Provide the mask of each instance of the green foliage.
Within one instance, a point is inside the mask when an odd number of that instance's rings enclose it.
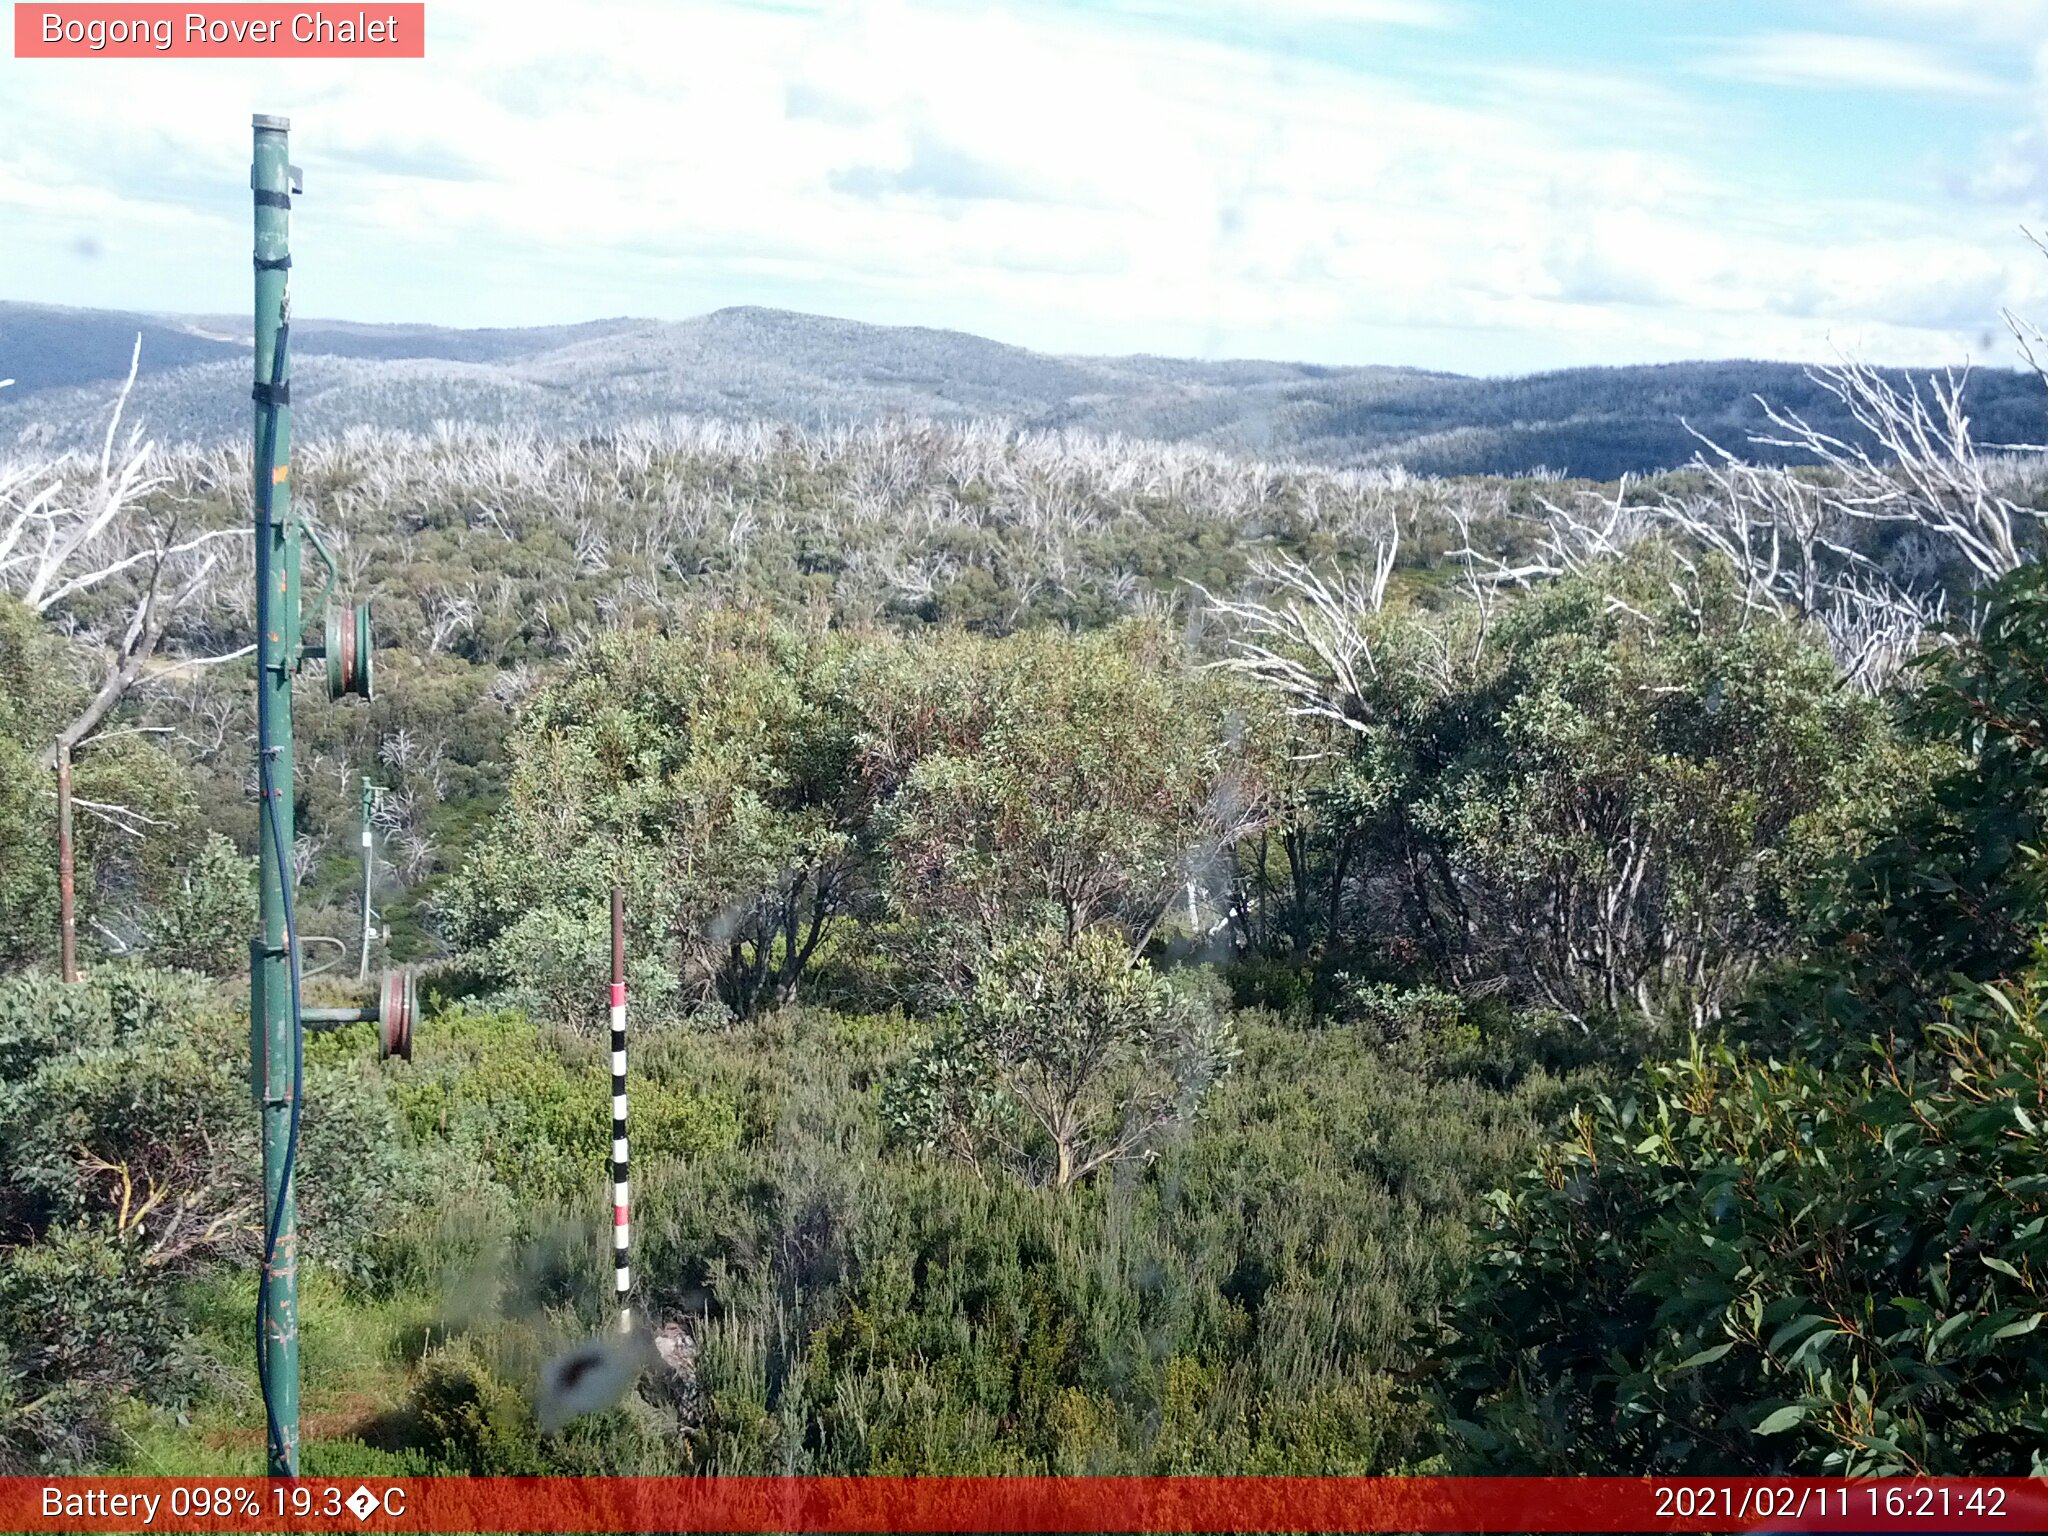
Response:
[[[1427,1417],[1397,1382],[1414,1365],[1412,1327],[1431,1313],[1465,1261],[1464,1207],[1519,1157],[1558,1087],[1533,1080],[1507,1096],[1454,1077],[1420,1083],[1360,1035],[1303,1036],[1255,1023],[1246,1028],[1246,1068],[1213,1085],[1204,1116],[1159,1141],[1149,1174],[1097,1178],[1062,1195],[887,1151],[881,1143],[882,1070],[917,1026],[897,1016],[858,1020],[802,1011],[765,1017],[724,1034],[660,1033],[635,1055],[636,1269],[654,1315],[688,1320],[702,1352],[687,1442],[666,1410],[640,1399],[549,1439],[538,1434],[526,1396],[539,1360],[573,1313],[602,1326],[605,1063],[596,1047],[510,1015],[458,1014],[428,1021],[413,1064],[348,1069],[362,1042],[320,1037],[314,1093],[333,1096],[332,1074],[397,1097],[405,1146],[429,1178],[413,1220],[387,1215],[369,1254],[382,1273],[435,1284],[468,1219],[508,1182],[518,1203],[493,1219],[537,1234],[566,1200],[586,1233],[563,1251],[567,1269],[508,1282],[482,1316],[460,1287],[397,1408],[344,1432],[429,1470],[597,1471],[676,1470],[1383,1471],[1418,1465],[1430,1448]],[[302,1202],[326,1188],[360,1200],[341,1164],[370,1150],[360,1139],[302,1166]],[[1126,968],[1128,951],[1102,930],[1098,961]],[[384,1453],[337,1445],[341,1465]]]
[[[310,469],[323,505],[382,566],[383,697],[345,710],[301,696],[302,925],[353,932],[358,774],[387,785],[380,906],[400,955],[451,949],[496,997],[423,1020],[413,1063],[371,1063],[364,1028],[313,1040],[299,1190],[308,1257],[333,1275],[344,1326],[386,1285],[446,1303],[380,1352],[376,1415],[354,1409],[308,1467],[519,1472],[1378,1472],[1435,1466],[1441,1414],[1408,1386],[1476,1259],[1446,1391],[1487,1467],[2015,1467],[2040,1422],[2038,1121],[2042,1069],[2029,954],[2041,920],[2041,604],[2027,578],[1993,600],[1991,645],[1931,674],[1904,745],[1810,639],[1653,549],[1478,611],[1441,567],[1457,538],[1428,489],[1153,453],[1113,474],[1046,442],[897,430],[844,442],[770,433],[502,449],[484,477],[447,442],[385,467],[338,450]],[[101,964],[75,989],[29,974],[0,991],[0,1453],[23,1467],[91,1459],[116,1401],[176,1403],[198,1390],[184,1280],[247,1271],[256,1211],[243,1001],[196,978]],[[139,842],[87,816],[80,847],[87,943],[232,975],[248,923],[241,677],[209,668],[130,706],[160,732],[111,737],[79,758],[80,789],[160,821]],[[1279,547],[1345,565],[1393,516],[1405,560],[1383,611],[1355,615],[1370,653],[1346,727],[1311,725],[1216,669],[1199,627],[1130,616],[1185,601],[1184,576],[1234,591],[1253,552]],[[635,1022],[660,1024],[634,1040],[635,1272],[651,1313],[689,1326],[697,1380],[542,1435],[528,1393],[547,1352],[608,1324],[609,1072],[599,1045],[611,883],[627,886]],[[50,954],[50,819],[37,752],[71,685],[62,641],[0,603],[0,971]],[[1476,1196],[1527,1164],[1546,1124],[1596,1098],[1474,1234]],[[1485,546],[1529,488],[1460,487]],[[1637,1081],[1636,1058],[1692,1025],[1700,1048]],[[1767,995],[1714,1036],[1761,970]],[[1201,993],[1221,960],[1236,1012]],[[214,1405],[251,1442],[248,1402]],[[1875,845],[1845,881],[1830,860]]]
[[[164,1403],[197,1390],[196,1365],[173,1294],[177,1282],[213,1262],[251,1263],[260,1247],[260,1156],[248,1086],[246,1005],[192,975],[107,965],[70,987],[38,975],[0,981],[0,1282],[15,1326],[0,1331],[1,1379],[23,1382],[12,1399],[0,1399],[0,1457],[77,1464],[105,1436],[111,1408],[129,1394]],[[384,1237],[428,1187],[403,1154],[391,1108],[360,1069],[309,1062],[298,1178],[302,1255],[343,1275],[365,1280],[375,1273]]]
[[[87,740],[73,760],[74,860],[78,947],[88,959],[97,951],[123,957],[140,951],[152,918],[178,890],[204,832],[193,775],[184,759],[140,735],[112,733]],[[31,610],[7,594],[0,594],[0,974],[55,960],[58,929],[54,741],[86,698],[65,642]]]
[[[1378,662],[1359,700],[1352,784],[1324,791],[1318,801],[1359,828],[1353,868],[1400,872],[1353,901],[1351,943],[1372,966],[1465,983],[1506,981],[1520,997],[1586,1022],[1631,1017],[1658,1025],[1704,1024],[1722,1015],[1763,962],[1795,942],[1799,900],[1817,872],[1899,779],[1880,707],[1839,687],[1829,655],[1794,627],[1755,619],[1733,583],[1706,566],[1694,586],[1677,587],[1670,558],[1651,547],[1589,575],[1560,580],[1501,610],[1478,645],[1469,607],[1445,614],[1391,609],[1374,620]]]
[[[1149,1159],[1166,1129],[1193,1117],[1214,1080],[1228,1070],[1236,1049],[1229,1018],[1171,985],[1110,932],[1089,928],[1068,940],[1055,929],[1014,936],[998,946],[981,967],[958,1028],[913,1054],[884,1104],[894,1131],[915,1146],[951,1151],[979,1168],[985,1160],[1032,1168],[1059,1190],[1128,1159]]]
[[[197,1387],[182,1321],[141,1240],[99,1221],[55,1226],[38,1242],[12,1247],[0,1255],[0,1473],[65,1472],[86,1468],[109,1434],[112,1404],[136,1394],[157,1405],[175,1405]]]
[[[0,970],[12,970],[54,954],[57,931],[54,791],[39,754],[54,736],[63,682],[61,648],[31,610],[8,594],[0,594]]]
[[[1417,1037],[1442,1038],[1457,1032],[1464,1023],[1464,1002],[1459,996],[1436,986],[1405,989],[1383,982],[1346,985],[1344,1005],[1348,1018],[1390,1043]]]
[[[495,976],[510,982],[503,990],[506,1004],[542,1019],[570,1022],[592,1032],[608,1014],[611,945],[608,901],[593,895],[582,912],[551,905],[520,913],[493,937],[477,959]],[[643,953],[628,958],[627,980],[636,1020],[644,1024],[669,1019],[678,988],[674,969]]]
[[[437,1017],[435,1049],[391,1080],[390,1095],[413,1141],[446,1143],[524,1202],[567,1200],[592,1194],[609,1176],[611,1138],[610,1075],[603,1055],[570,1041],[550,1041],[529,1019],[516,1013],[475,1013],[458,1010]],[[735,1143],[739,1121],[730,1101],[701,1089],[663,1057],[637,1061],[631,1136],[636,1159],[691,1158]]]
[[[654,955],[741,1017],[790,998],[844,916],[872,916],[885,897],[901,926],[874,936],[913,959],[907,985],[937,997],[966,973],[948,960],[1010,928],[1051,921],[1067,936],[1109,921],[1140,946],[1190,879],[1253,815],[1253,790],[1229,730],[1233,690],[1193,668],[1175,640],[1150,625],[1077,638],[1042,633],[996,641],[955,633],[908,645],[881,635],[825,635],[731,615],[705,619],[681,635],[607,635],[529,707],[514,744],[514,767],[506,809],[446,903],[451,935],[555,1018],[583,1017],[599,999],[606,887],[623,870],[639,956]]]
[[[2031,569],[1994,591],[1981,641],[1937,661],[1913,716],[1921,732],[1968,754],[1842,873],[1815,911],[1813,961],[1781,972],[1754,1002],[1730,1043],[1704,1041],[1629,1093],[1599,1100],[1499,1199],[1494,1243],[1456,1328],[1452,1406],[1488,1469],[2039,1473],[2048,1425],[2048,1348],[2041,1336],[2048,1197],[2039,1154],[2048,1093],[2037,946],[2048,912],[2033,844],[2048,774],[2039,728],[2045,582]]]
[[[552,1470],[539,1451],[539,1437],[527,1395],[501,1379],[473,1351],[459,1348],[437,1355],[424,1370],[407,1405],[419,1449],[437,1463],[464,1473],[498,1475],[536,1475]]]
[[[1642,1099],[1600,1100],[1500,1199],[1483,1298],[1461,1315],[1455,1405],[1479,1462],[1491,1471],[2018,1475],[2048,1472],[2048,1345],[2039,1328],[2048,1311],[2048,1037],[2043,1034],[2038,971],[2011,987],[1958,996],[1927,1029],[1934,1048],[1921,1063],[1881,1052],[1831,1070],[1763,1059],[1716,1044],[1651,1072]]]
[[[1315,990],[1313,973],[1293,959],[1253,952],[1228,967],[1227,979],[1234,1005],[1246,1009],[1260,1009],[1306,1022],[1310,1014]]]
[[[73,1053],[107,1049],[141,1035],[167,1032],[205,1010],[215,994],[202,980],[189,974],[118,965],[99,968],[81,984],[67,986],[50,974],[32,971],[0,981],[0,1093],[24,1094],[27,1078],[45,1062]]]
[[[1484,1071],[1489,1068],[1513,1077],[1513,1051],[1489,1050],[1489,1042],[1473,1007],[1460,995],[1430,985],[1405,990],[1391,983],[1356,983],[1340,972],[1341,996],[1335,1011],[1339,1021],[1352,1024],[1380,1042],[1393,1058],[1424,1074]],[[1509,1015],[1508,1022],[1527,1037],[1529,1020]],[[1527,1054],[1527,1040],[1522,1041],[1523,1054]]]
[[[406,1454],[442,1475],[660,1475],[684,1470],[673,1418],[631,1394],[616,1408],[577,1419],[553,1432],[544,1431],[535,1413],[532,1385],[543,1357],[564,1347],[567,1341],[546,1327],[499,1320],[429,1352],[400,1407],[375,1428],[380,1439],[402,1438]]]
[[[175,889],[156,906],[149,919],[146,952],[153,962],[225,977],[246,971],[249,939],[257,927],[256,861],[242,856],[225,836],[213,832]]]
[[[1017,1102],[1003,1090],[994,1066],[958,1028],[945,1028],[913,1047],[888,1075],[879,1109],[883,1122],[895,1143],[926,1153],[938,1153],[977,1168],[1009,1148],[1020,1147],[1026,1134]]]
[[[423,1451],[411,1448],[398,1450],[369,1445],[355,1439],[313,1440],[303,1445],[301,1463],[302,1476],[354,1481],[383,1477],[404,1478],[451,1475],[455,1470]]]
[[[880,655],[863,684],[865,708],[861,766],[875,788],[893,903],[920,924],[932,973],[950,984],[966,976],[937,955],[971,956],[1011,929],[1050,925],[1068,939],[1099,923],[1113,923],[1138,947],[1159,927],[1172,902],[1257,815],[1257,788],[1232,727],[1240,696],[1221,676],[1196,671],[1177,640],[1157,625],[1132,624],[1080,638],[1039,631],[997,643],[940,635]]]
[[[151,916],[168,900],[175,900],[204,835],[196,784],[182,761],[148,737],[112,735],[89,740],[76,758],[73,772],[80,948],[88,958],[95,952],[128,959],[144,952]],[[121,807],[128,816],[105,815],[87,808],[85,801]],[[141,835],[124,825],[132,818],[141,818]],[[248,931],[236,935],[246,944]]]
[[[603,918],[612,881],[626,881],[639,953],[672,956],[668,969],[717,994],[736,1014],[790,999],[829,925],[846,907],[856,881],[858,816],[850,777],[851,727],[837,675],[838,646],[826,639],[725,615],[685,635],[612,634],[591,647],[560,682],[534,699],[517,736],[507,805],[445,904],[453,938],[483,953],[503,979],[549,992],[576,967],[562,941]],[[573,1019],[603,1005],[598,975],[579,1003],[551,997]],[[587,967],[605,963],[608,944],[583,950]]]
[[[2048,568],[2032,565],[1988,593],[1980,640],[1930,658],[1923,687],[1907,706],[1908,727],[1939,767],[1929,788],[1880,824],[1881,838],[1818,900],[1812,921],[1819,958],[1760,998],[1746,1027],[1755,1037],[1815,1055],[1855,1054],[1873,1034],[1907,1048],[1959,976],[1979,983],[2010,976],[2029,959],[2048,916],[2048,871],[2039,852],[2048,842],[2048,679],[2040,660],[2048,654]]]
[[[690,1440],[694,1468],[721,1473],[1056,1472],[1370,1473],[1423,1467],[1431,1449],[1427,1408],[1398,1384],[1417,1365],[1415,1327],[1431,1318],[1470,1256],[1465,1211],[1477,1192],[1525,1156],[1538,1120],[1558,1107],[1564,1087],[1538,1074],[1507,1095],[1458,1077],[1419,1082],[1354,1031],[1311,1036],[1246,1020],[1241,1067],[1212,1088],[1203,1115],[1159,1143],[1157,1159],[1061,1192],[885,1149],[875,1107],[887,1091],[871,1072],[875,1043],[808,1011],[688,1045],[711,1071],[753,1084],[745,1121],[761,1128],[729,1153],[636,1171],[636,1260],[656,1314],[692,1320],[701,1410]]]

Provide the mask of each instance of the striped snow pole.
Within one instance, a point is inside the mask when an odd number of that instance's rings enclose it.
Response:
[[[614,1208],[615,1289],[621,1332],[630,1331],[631,1319],[628,1299],[630,1287],[629,1249],[630,1237],[629,1165],[626,1074],[626,1004],[623,890],[615,884],[611,894],[612,967],[609,1000],[612,1088],[612,1167]]]

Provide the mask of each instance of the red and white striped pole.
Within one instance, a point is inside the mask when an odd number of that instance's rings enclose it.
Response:
[[[631,1331],[631,1319],[628,1299],[630,1287],[629,1249],[630,1243],[629,1158],[627,1117],[625,952],[622,887],[613,886],[611,896],[612,967],[609,1000],[612,1088],[612,1167],[614,1207],[615,1287],[621,1332]]]

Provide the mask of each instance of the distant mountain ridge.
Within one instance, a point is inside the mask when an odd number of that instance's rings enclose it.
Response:
[[[1848,436],[1854,423],[1797,365],[1735,361],[1566,370],[1517,378],[1477,378],[1401,367],[1048,355],[956,331],[877,325],[769,309],[734,307],[677,323],[619,318],[561,326],[476,330],[299,319],[293,323],[295,429],[307,437],[363,425],[424,431],[444,418],[583,435],[635,417],[682,414],[827,425],[898,416],[1005,419],[1017,425],[1190,442],[1240,454],[1342,465],[1397,464],[1423,474],[1518,474],[1542,468],[1603,480],[1682,464],[1698,446],[1684,422],[1731,448],[1768,458],[1747,439],[1766,425],[1756,394]],[[139,331],[143,368],[132,407],[162,441],[237,442],[248,430],[248,318],[171,316],[0,303],[0,377],[17,381],[0,395],[0,449],[77,447],[95,442]],[[2039,382],[2028,372],[1984,369],[1971,381],[1972,422],[1982,442],[2034,442],[2048,437]]]

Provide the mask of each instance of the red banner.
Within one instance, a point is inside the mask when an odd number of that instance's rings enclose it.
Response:
[[[366,5],[299,6],[269,3],[217,3],[196,5],[95,3],[20,3],[14,4],[14,51],[16,58],[423,58],[425,54],[425,4],[372,1]]]
[[[2048,1532],[2048,1479],[1839,1480],[1835,1479],[1401,1478],[904,1478],[687,1478],[165,1479],[0,1479],[0,1531],[355,1532],[1508,1532]]]

